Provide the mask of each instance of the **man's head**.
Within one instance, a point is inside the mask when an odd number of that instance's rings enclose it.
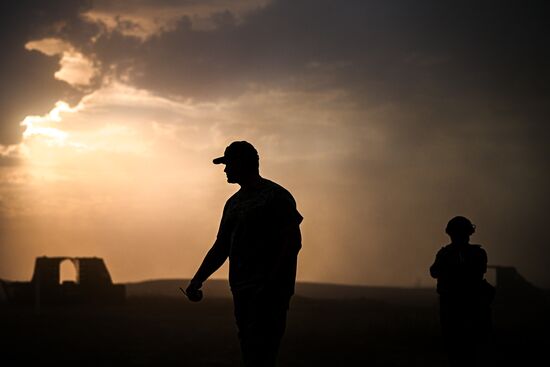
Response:
[[[452,242],[468,242],[470,237],[475,231],[475,225],[468,219],[462,216],[456,216],[449,221],[446,227],[445,231],[451,238]]]
[[[215,158],[213,161],[214,164],[226,164],[225,170],[227,177],[227,181],[230,183],[243,183],[243,182],[259,175],[259,156],[257,150],[249,143],[245,141],[235,141],[226,148],[222,157]]]

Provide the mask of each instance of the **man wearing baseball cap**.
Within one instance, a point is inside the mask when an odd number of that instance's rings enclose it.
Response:
[[[223,156],[213,160],[213,164],[224,164],[228,183],[240,184],[240,189],[226,201],[216,240],[185,291],[190,301],[199,301],[202,297],[201,286],[229,257],[229,280],[234,302],[234,309],[243,359],[245,367],[275,366],[280,341],[284,333],[289,302],[294,292],[298,251],[301,247],[301,234],[299,226],[303,218],[297,210],[295,201],[291,194],[281,186],[260,176],[259,171],[259,156],[255,148],[247,141],[235,141],[226,148]]]

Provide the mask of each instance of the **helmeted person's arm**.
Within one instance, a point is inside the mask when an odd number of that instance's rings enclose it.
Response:
[[[479,280],[483,279],[484,275],[487,271],[487,266],[488,260],[486,251],[480,246],[482,245],[477,245],[476,258],[475,264],[476,268],[475,269],[475,273],[480,277]]]
[[[441,248],[436,255],[435,262],[431,265],[430,270],[430,274],[433,278],[437,278],[436,279],[440,277],[444,271],[443,259],[444,253],[444,248]]]
[[[481,258],[480,270],[482,274],[484,274],[488,271],[487,270],[488,259],[486,251],[482,248],[481,247],[481,252],[482,252],[481,256],[482,260]]]

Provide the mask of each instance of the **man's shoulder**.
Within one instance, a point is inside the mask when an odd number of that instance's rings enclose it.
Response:
[[[266,189],[273,193],[274,196],[278,197],[282,197],[293,198],[292,194],[285,188],[281,185],[273,181],[264,178],[264,184]]]
[[[252,192],[243,192],[242,189],[236,192],[227,199],[224,210],[240,204],[243,201],[248,203],[253,202],[263,203],[269,205],[273,203],[287,203],[292,206],[296,206],[296,201],[290,192],[285,188],[276,182],[263,178],[261,184]]]
[[[224,208],[225,209],[230,206],[236,204],[234,203],[238,202],[240,194],[240,190],[238,190],[229,197],[226,201]]]

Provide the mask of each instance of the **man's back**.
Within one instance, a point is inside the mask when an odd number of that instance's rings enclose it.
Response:
[[[229,280],[233,291],[263,287],[267,282],[272,281],[271,286],[287,289],[293,292],[296,269],[296,257],[301,246],[298,227],[303,218],[296,209],[296,204],[291,194],[281,186],[267,179],[262,179],[256,186],[245,189],[241,189],[230,198],[225,205],[218,236],[229,249],[230,271]],[[297,231],[298,235],[288,237],[288,234]]]

